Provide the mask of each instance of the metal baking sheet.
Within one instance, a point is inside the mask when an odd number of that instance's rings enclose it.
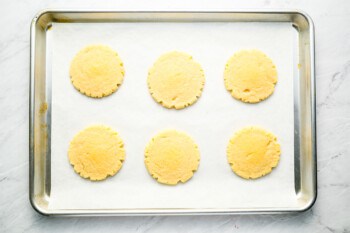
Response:
[[[257,11],[217,12],[127,12],[105,11],[55,11],[42,11],[32,22],[31,64],[30,175],[30,197],[33,207],[41,213],[49,215],[126,215],[149,214],[210,214],[288,212],[301,211],[309,208],[316,199],[315,146],[313,25],[309,17],[302,13],[294,11],[279,11],[261,12]],[[180,111],[167,110],[154,103],[148,92],[146,83],[147,71],[157,57],[163,53],[172,50],[189,52],[202,66],[206,75],[206,82],[202,97],[195,105]],[[92,124],[106,124],[118,131],[124,139],[127,155],[123,168],[117,175],[102,182],[89,182],[76,175],[68,162],[66,153],[69,142],[76,132]],[[201,166],[190,182],[173,187],[158,184],[148,175],[143,163],[143,150],[149,139],[157,132],[166,128],[174,128],[186,131],[196,140],[201,151]],[[126,72],[125,81],[117,92],[109,97],[99,100],[85,97],[73,89],[68,76],[69,63],[77,51],[88,44],[107,44],[116,50],[124,61]],[[274,94],[267,100],[255,105],[247,105],[233,99],[223,86],[222,75],[225,62],[236,50],[254,48],[262,50],[274,60],[279,74],[279,80]],[[232,133],[247,125],[257,125],[272,131],[278,136],[282,149],[281,161],[270,175],[254,181],[243,180],[232,173],[226,161],[226,145]]]

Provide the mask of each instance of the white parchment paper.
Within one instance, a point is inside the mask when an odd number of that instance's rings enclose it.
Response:
[[[50,50],[52,65],[52,113],[51,158],[51,198],[49,208],[55,209],[134,208],[215,208],[280,207],[293,206],[297,203],[294,188],[293,64],[293,56],[294,30],[290,23],[121,23],[73,24],[55,23],[51,29]],[[206,81],[202,95],[195,105],[179,111],[165,109],[155,102],[149,94],[146,81],[148,70],[161,54],[172,50],[183,51],[192,55],[195,60],[201,64],[205,73]],[[77,132],[92,124],[102,124],[110,126],[119,133],[125,143],[126,159],[119,173],[102,182],[92,182],[77,175],[69,163],[67,153],[70,141]],[[159,131],[170,128],[184,131],[193,137],[200,149],[201,159],[199,169],[189,182],[175,186],[159,185],[148,173],[144,165],[144,149],[149,140]],[[70,81],[69,74],[70,62],[78,51],[89,44],[107,44],[117,51],[124,63],[126,72],[124,81],[117,92],[108,97],[100,99],[89,98],[76,91]],[[278,71],[278,83],[272,96],[263,102],[256,104],[246,104],[232,98],[224,87],[223,73],[226,62],[233,53],[242,49],[259,49],[266,53],[274,62]],[[279,165],[271,174],[257,180],[244,180],[233,173],[226,159],[226,146],[234,132],[250,125],[262,127],[274,133],[278,138],[282,151]]]

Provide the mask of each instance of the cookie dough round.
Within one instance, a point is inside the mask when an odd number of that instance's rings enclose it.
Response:
[[[69,160],[74,169],[81,177],[90,179],[91,180],[103,180],[110,176],[112,176],[119,171],[125,158],[125,154],[124,145],[122,140],[117,133],[108,127],[104,126],[91,126],[78,133],[73,139],[70,144],[68,152]]]
[[[262,52],[258,50],[243,50],[234,54],[228,61],[225,68],[224,77],[225,87],[231,94],[235,98],[248,103],[257,103],[269,97],[273,93],[275,85],[277,82],[277,71],[275,66],[270,58]]]
[[[153,137],[145,149],[145,164],[150,175],[160,183],[170,185],[175,185],[180,181],[184,183],[190,179],[198,168],[199,165],[200,155],[198,148],[193,139],[186,134],[175,130],[165,130]]]
[[[204,72],[199,64],[193,60],[192,56],[182,52],[170,52],[163,55],[157,60],[149,71],[148,78],[148,84],[149,90],[153,98],[164,107],[169,108],[182,109],[195,103],[200,96],[205,82]]]
[[[71,81],[75,88],[82,93],[88,96],[96,98],[101,98],[109,95],[115,92],[122,83],[125,71],[124,70],[123,63],[116,52],[111,49],[110,47],[101,45],[92,45],[83,49],[76,55],[71,63],[70,72]]]
[[[238,175],[243,178],[248,179],[255,179],[270,173],[274,167],[276,167],[279,161],[281,151],[280,146],[277,142],[277,138],[272,134],[260,128],[254,127],[248,127],[241,130],[234,135],[230,140],[227,149],[227,157],[228,161],[231,166],[232,170]]]

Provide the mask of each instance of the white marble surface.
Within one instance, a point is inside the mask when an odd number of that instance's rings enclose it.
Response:
[[[2,89],[0,95],[0,232],[153,232],[296,232],[350,232],[350,82],[350,2],[346,0],[311,0],[307,1],[297,0],[267,0],[263,1],[255,0],[244,1],[236,0],[227,1],[221,0],[155,0],[113,1],[63,0],[59,1],[49,0],[22,1],[18,0],[0,0],[0,25],[2,30],[0,34],[0,85]],[[119,217],[97,218],[49,218],[38,215],[31,207],[28,198],[28,118],[29,64],[29,28],[30,22],[35,13],[44,8],[77,8],[140,9],[219,9],[254,8],[295,8],[304,10],[313,18],[316,29],[316,59],[318,150],[318,200],[310,211],[300,214],[290,215],[240,216],[203,216],[181,217]]]

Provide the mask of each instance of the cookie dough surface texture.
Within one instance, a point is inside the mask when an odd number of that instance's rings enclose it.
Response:
[[[123,64],[117,53],[107,46],[99,45],[92,45],[83,49],[76,55],[71,63],[70,72],[71,81],[75,88],[82,93],[88,96],[96,98],[101,98],[109,95],[116,91],[123,81],[125,71],[124,70]]]
[[[125,158],[125,154],[124,145],[122,140],[117,133],[108,127],[104,126],[91,126],[78,133],[73,139],[70,144],[68,152],[69,160],[74,169],[81,177],[90,179],[91,180],[103,180],[110,176],[112,176],[119,171]]]
[[[243,50],[234,54],[228,61],[225,68],[224,77],[225,87],[231,94],[235,98],[247,103],[257,103],[269,97],[273,93],[277,79],[277,70],[271,59],[262,52],[258,50]]]
[[[280,146],[277,142],[277,138],[272,134],[260,128],[254,127],[248,127],[241,130],[234,135],[229,142],[227,149],[227,158],[230,165],[233,171],[238,175],[243,178],[248,179],[255,179],[265,175],[271,172],[272,168],[276,167],[279,161],[281,151]]]
[[[185,133],[174,130],[166,130],[156,135],[151,141],[150,141],[145,150],[145,164],[150,175],[160,183],[171,185],[175,185],[179,182],[185,182],[189,180],[197,169],[199,165],[200,155],[198,148],[194,141]]]
[[[149,71],[148,78],[148,84],[149,90],[153,98],[164,107],[169,108],[181,109],[191,105],[197,101],[201,94],[205,81],[204,73],[200,65],[192,59],[192,56],[181,52],[170,52],[163,55],[157,60]]]

